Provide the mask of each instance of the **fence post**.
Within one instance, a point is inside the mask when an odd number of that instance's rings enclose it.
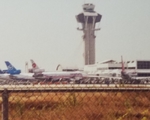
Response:
[[[8,120],[8,92],[6,88],[5,88],[2,94],[2,120]]]

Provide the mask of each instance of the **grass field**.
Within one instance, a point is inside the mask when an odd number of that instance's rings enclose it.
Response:
[[[9,96],[9,120],[150,120],[150,92],[92,92],[67,92],[45,93],[39,92],[41,93],[10,93]]]

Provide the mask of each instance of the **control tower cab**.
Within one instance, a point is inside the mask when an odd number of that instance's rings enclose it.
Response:
[[[94,11],[95,5],[91,4],[92,3],[87,3],[82,6],[83,8],[83,12],[79,14],[76,16],[77,22],[81,23],[82,24],[82,28],[76,28],[79,30],[83,31],[84,35],[83,34],[84,48],[84,59],[85,65],[94,64],[95,64],[95,37],[96,39],[95,32],[96,30],[100,30],[100,28],[96,29],[95,28],[96,23],[100,22],[102,17],[103,16],[98,13]]]

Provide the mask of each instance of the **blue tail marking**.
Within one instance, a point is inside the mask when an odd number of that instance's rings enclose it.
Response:
[[[20,74],[21,72],[21,70],[17,70],[9,61],[5,61],[5,63],[8,69],[7,73],[12,74],[12,75],[15,74]]]
[[[5,61],[6,65],[8,69],[8,70],[13,71],[14,70],[15,72],[16,68],[8,61]]]

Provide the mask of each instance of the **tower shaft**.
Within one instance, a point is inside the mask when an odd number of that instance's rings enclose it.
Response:
[[[86,29],[83,30],[84,34],[83,41],[84,39],[84,64],[86,65],[90,64],[94,64],[95,62],[95,37],[93,28],[93,24],[88,23],[86,26]]]

